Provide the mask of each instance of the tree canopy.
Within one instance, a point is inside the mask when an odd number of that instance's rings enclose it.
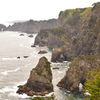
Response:
[[[89,100],[100,100],[100,68],[99,67],[95,70],[97,71],[93,71],[88,73],[90,77],[88,80],[87,78],[87,80],[84,87],[84,91],[88,90],[87,91],[90,93],[87,95],[85,95],[91,99]]]

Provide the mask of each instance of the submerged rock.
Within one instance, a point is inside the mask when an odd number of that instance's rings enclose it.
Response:
[[[18,59],[20,59],[19,55],[17,58]]]
[[[95,71],[98,66],[100,67],[100,56],[89,55],[87,56],[80,56],[75,58],[69,66],[68,72],[67,70],[65,77],[64,75],[64,77],[57,85],[57,86],[62,87],[72,92],[81,92],[82,85],[84,85],[84,82],[85,84],[87,78],[90,78],[89,74],[88,76],[88,71]],[[81,83],[81,87],[80,85]]]
[[[30,56],[23,56],[24,58],[28,58]]]
[[[41,50],[37,53],[40,54],[44,54],[48,52],[44,50],[43,50]]]
[[[33,36],[31,33],[28,37],[32,38]]]
[[[33,43],[31,46],[32,47],[36,47]]]
[[[24,36],[24,34],[20,34],[20,36]]]
[[[40,58],[39,62],[35,68],[33,68],[30,74],[30,76],[26,84],[22,86],[21,85],[17,87],[19,87],[19,88],[17,92],[17,93],[21,94],[25,93],[30,96],[37,95],[44,95],[49,93],[53,91],[52,78],[52,74],[50,66],[51,68],[50,63],[51,62],[48,62],[47,58],[43,57],[41,58]]]

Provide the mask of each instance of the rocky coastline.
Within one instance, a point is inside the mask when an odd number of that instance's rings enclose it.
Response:
[[[49,48],[53,49],[52,52],[52,57],[51,61],[55,62],[57,61],[61,61],[61,62],[65,60],[70,61],[73,57],[77,57],[79,55],[88,55],[93,54],[91,55],[99,54],[100,52],[99,44],[100,44],[100,9],[100,4],[99,2],[94,4],[93,3],[93,7],[83,8],[71,9],[63,11],[60,12],[57,22],[57,28],[49,29],[40,30],[40,31],[36,37],[34,45],[44,46],[48,46]],[[60,52],[59,50],[60,48]]]
[[[40,29],[44,28],[42,29],[52,28],[56,27],[57,23],[57,19],[53,19],[40,21],[35,21],[31,19],[29,21],[21,22],[16,22],[12,25],[7,26],[9,27],[4,28],[4,31],[15,31],[29,33],[37,33],[41,30]]]
[[[62,87],[72,92],[78,93],[80,92],[79,86],[80,82],[84,87],[84,83],[87,81],[85,80],[90,78],[90,77],[88,73],[90,72],[88,71],[96,71],[97,66],[98,67],[100,68],[100,55],[88,55],[86,56],[82,55],[80,56],[79,56],[73,59],[69,66],[69,68],[67,72],[66,70],[66,75],[64,77],[57,85],[58,87]]]
[[[59,17],[57,21],[57,28],[51,29],[46,29],[40,30],[40,31],[36,37],[34,45],[45,46],[46,46],[51,49],[52,49],[52,54],[51,61],[54,62],[58,62],[69,61],[73,62],[69,65],[69,68],[67,72],[66,70],[66,74],[64,77],[57,85],[57,86],[62,87],[72,92],[80,92],[79,90],[79,86],[80,82],[84,87],[84,84],[89,77],[88,73],[88,69],[90,71],[95,71],[98,66],[100,67],[100,62],[99,64],[100,59],[100,55],[99,57],[100,51],[100,2],[93,4],[93,7],[83,8],[71,9],[63,11],[60,12]],[[74,58],[75,56],[75,60]]]
[[[59,17],[57,20],[55,19],[44,21],[37,22],[37,21],[30,20],[26,22],[20,23],[15,23],[11,26],[6,27],[1,25],[0,27],[1,31],[11,31],[19,31],[29,33],[35,33],[39,32],[35,39],[35,43],[30,47],[35,47],[35,45],[43,46],[47,46],[48,48],[52,49],[52,55],[51,60],[52,62],[56,62],[71,61],[68,71],[66,71],[66,75],[64,77],[57,85],[58,87],[62,87],[72,92],[80,92],[79,90],[79,86],[80,82],[84,87],[84,83],[86,82],[86,79],[90,78],[88,74],[88,70],[91,71],[95,71],[98,66],[100,67],[100,55],[99,57],[100,51],[100,2],[93,4],[93,7],[83,8],[71,9],[63,11],[60,12]],[[43,57],[41,58],[40,58],[39,62],[35,68],[33,68],[28,79],[26,84],[18,86],[19,89],[18,89],[17,93],[21,94],[25,93],[29,96],[37,95],[41,95],[43,96],[48,93],[53,92],[52,75],[52,73],[50,67],[50,62],[48,62],[47,58]],[[47,53],[43,51],[39,54]],[[27,58],[27,56],[25,57],[23,58]],[[20,57],[17,58],[20,59]]]

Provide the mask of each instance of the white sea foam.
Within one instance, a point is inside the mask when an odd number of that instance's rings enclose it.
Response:
[[[1,89],[0,90],[1,94],[2,93],[14,91],[14,89],[10,87],[6,87]]]
[[[27,81],[22,81],[24,82],[20,82],[11,88],[15,91],[10,91],[9,96],[13,96],[21,98],[30,98],[30,96],[28,96],[25,94],[20,94],[20,95],[17,93],[15,92],[18,90],[18,86],[21,85],[25,84]]]
[[[1,74],[6,75],[8,75],[8,73],[13,72],[15,72],[19,70],[21,68],[17,68],[14,70],[10,70],[2,72],[1,73]]]
[[[9,58],[0,58],[2,60],[16,60],[18,58],[14,57],[11,57],[13,58],[7,57]]]
[[[13,86],[8,86],[0,89],[0,93],[9,93],[9,96],[15,96],[21,98],[31,98],[25,94],[21,95],[17,94],[16,92],[18,88],[18,86],[22,84],[22,85],[26,83],[26,81],[22,81],[24,82],[21,82]]]
[[[59,74],[64,73],[63,71],[57,71]]]

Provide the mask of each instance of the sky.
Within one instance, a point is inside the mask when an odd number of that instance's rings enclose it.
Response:
[[[11,21],[20,20],[31,20],[29,19],[38,20],[46,20],[54,18],[58,18],[58,16],[61,10],[62,11],[63,11],[67,9],[79,8],[83,8],[92,6],[92,4],[96,2],[100,2],[100,0],[0,0],[0,23],[6,23]]]

